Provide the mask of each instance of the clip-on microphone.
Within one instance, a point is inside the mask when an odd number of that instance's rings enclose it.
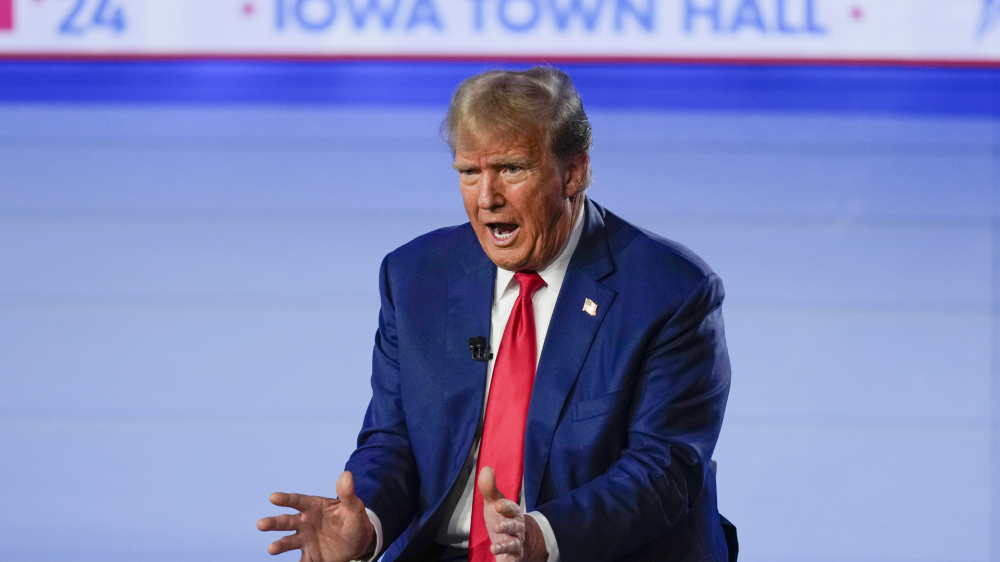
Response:
[[[472,358],[477,361],[486,362],[493,358],[493,354],[488,349],[485,337],[480,336],[469,337],[469,347],[472,354]]]

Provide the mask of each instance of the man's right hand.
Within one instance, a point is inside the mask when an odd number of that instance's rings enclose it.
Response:
[[[299,514],[287,514],[259,519],[256,527],[261,531],[296,531],[291,535],[286,536],[268,545],[268,552],[273,555],[299,548],[302,552],[301,561],[314,562],[346,562],[374,552],[375,532],[362,501],[354,493],[352,473],[344,471],[338,479],[336,489],[339,499],[334,499],[296,494],[275,493],[270,496],[271,504],[296,509]]]

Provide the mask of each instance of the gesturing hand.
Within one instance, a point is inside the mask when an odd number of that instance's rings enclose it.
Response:
[[[365,510],[363,502],[354,494],[353,475],[345,470],[338,479],[336,489],[339,499],[295,494],[275,493],[270,496],[271,503],[278,506],[295,508],[299,514],[287,514],[259,519],[256,527],[261,531],[297,531],[268,545],[268,552],[273,555],[296,549],[302,550],[301,561],[310,562],[346,562],[373,551],[374,530]]]
[[[515,502],[505,499],[496,486],[495,473],[491,467],[483,467],[478,478],[478,487],[484,499],[484,516],[491,543],[490,551],[496,558],[497,562],[546,562],[548,555],[541,529],[531,516],[523,513],[521,507]]]

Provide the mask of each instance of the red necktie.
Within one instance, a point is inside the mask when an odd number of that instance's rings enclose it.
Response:
[[[507,322],[492,375],[475,478],[476,483],[483,467],[490,466],[495,470],[497,486],[506,499],[518,502],[523,473],[524,434],[531,393],[536,371],[537,345],[532,295],[546,283],[536,272],[518,272],[513,276],[520,286],[520,291]],[[472,517],[469,546],[469,562],[492,562],[496,559],[489,549],[491,545],[484,518],[484,501],[477,485],[474,489]]]

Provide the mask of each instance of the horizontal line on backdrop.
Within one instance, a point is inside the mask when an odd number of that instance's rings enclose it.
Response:
[[[889,431],[933,430],[937,431],[986,432],[1000,429],[1000,419],[993,420],[988,416],[937,416],[846,414],[830,414],[826,415],[808,414],[797,415],[793,414],[774,415],[770,414],[740,414],[731,412],[726,414],[724,428],[730,430],[746,430],[750,431],[767,430],[813,431],[864,430],[875,429]]]
[[[377,310],[379,303],[374,295],[370,298],[358,295],[343,295],[336,297],[311,297],[251,296],[241,297],[219,296],[170,296],[148,295],[131,297],[20,297],[0,296],[0,313],[21,311],[142,310],[160,309],[165,310],[248,310],[323,311],[327,312]],[[982,317],[1000,316],[1000,305],[991,307],[990,303],[882,303],[860,302],[787,302],[736,300],[731,296],[723,308],[726,312],[813,315],[817,314],[838,315],[918,316],[925,315],[976,316]]]
[[[210,149],[223,150],[343,151],[350,152],[392,151],[450,153],[450,149],[444,140],[439,138],[415,139],[335,139],[313,138],[245,138],[214,136],[198,136],[184,137],[167,135],[160,137],[62,137],[56,138],[34,137],[0,137],[0,149],[18,151],[64,149],[101,150],[112,148],[120,150],[157,150],[186,151]],[[1000,156],[1000,143],[991,141],[979,143],[912,143],[776,141],[704,141],[651,141],[638,140],[595,140],[594,153],[624,153],[722,154],[728,156],[735,154],[752,154],[840,156],[905,156],[909,155],[988,158]]]
[[[807,216],[756,215],[750,216],[705,216],[633,213],[625,212],[624,218],[640,226],[651,224],[662,226],[666,224],[687,228],[722,229],[731,227],[753,229],[815,229],[844,231],[854,228],[879,229],[930,229],[981,230],[992,229],[1000,231],[1000,217],[933,217],[849,216],[831,216],[827,215]],[[599,183],[595,179],[594,184],[599,187]]]
[[[0,100],[7,103],[98,104],[206,106],[263,105],[296,106],[444,107],[462,79],[497,65],[481,61],[319,59],[295,61],[242,59],[117,59],[9,59],[0,61]],[[638,61],[633,64],[567,61],[560,66],[571,74],[588,108],[665,109],[691,111],[771,111],[792,114],[863,114],[963,116],[994,119],[997,113],[1000,67],[854,65],[799,61],[794,65],[771,61],[755,61],[754,65],[733,63],[700,64],[686,59],[672,62]],[[520,68],[528,65],[512,63],[511,67]]]
[[[906,556],[853,556],[849,554],[844,554],[837,556],[802,556],[798,554],[783,556],[774,556],[762,555],[756,552],[752,562],[993,562],[986,558],[960,558],[950,554],[947,558],[940,558],[933,556],[922,556],[918,557]],[[985,540],[989,540],[988,535]],[[738,519],[734,521],[739,523]]]
[[[428,222],[439,223],[439,227],[451,226],[455,224],[456,213],[463,213],[457,184],[455,190],[455,211],[451,213],[410,209],[394,212],[358,210],[349,212],[339,211],[322,212],[310,211],[181,211],[160,211],[106,210],[86,211],[72,210],[10,211],[0,210],[0,223],[157,223],[180,224],[229,224],[272,225],[276,226],[306,224],[328,225],[385,222],[394,224],[409,223],[423,224]]]
[[[683,154],[702,153],[727,155],[740,154],[752,154],[840,156],[903,156],[907,155],[963,157],[971,156],[988,158],[1000,156],[1000,143],[995,142],[942,144],[922,143],[830,142],[790,141],[670,141],[620,140],[604,141],[596,140],[594,149],[596,153],[612,152],[671,153]]]
[[[91,530],[105,528],[96,526],[87,529],[87,541],[93,543],[104,543],[110,546],[98,546],[69,548],[58,546],[51,546],[42,541],[32,541],[32,548],[0,548],[0,559],[9,562],[47,562],[62,561],[85,562],[169,562],[210,560],[214,562],[244,562],[248,560],[263,560],[264,547],[248,548],[216,548],[201,546],[194,548],[161,547],[149,546],[142,548],[124,546],[121,538],[105,538],[109,535]],[[162,535],[145,535],[140,539],[130,538],[129,542],[158,543],[177,542],[171,537],[150,540],[146,537],[153,536],[158,538]],[[229,541],[213,535],[211,541],[224,542]],[[60,540],[51,540],[52,545],[60,545]],[[938,562],[931,558],[919,562]],[[63,519],[54,519],[49,522],[56,521],[63,523]],[[66,527],[58,527],[63,534]],[[84,541],[75,537],[74,541]],[[194,542],[202,543],[195,538]],[[91,506],[95,510],[100,508]]]
[[[211,149],[231,151],[236,150],[326,151],[331,150],[346,152],[398,151],[415,152],[434,152],[448,155],[450,161],[450,149],[443,139],[408,140],[402,139],[318,139],[298,138],[288,139],[272,138],[262,139],[223,137],[137,137],[103,138],[95,137],[63,138],[50,139],[40,138],[0,138],[0,150],[42,150],[65,149],[104,150],[111,148],[119,150],[179,150],[186,151]],[[957,155],[971,151],[977,155],[980,147],[969,146],[954,150]]]
[[[342,295],[338,297],[305,297],[301,298],[273,296],[247,297],[205,296],[158,296],[122,297],[64,297],[18,298],[0,297],[0,313],[27,310],[61,311],[134,309],[139,310],[161,309],[166,310],[241,310],[254,311],[271,310],[300,312],[305,311],[327,312],[377,310],[379,305],[378,298],[374,293],[370,298],[358,295]],[[372,329],[376,328],[374,315]]]
[[[955,68],[988,69],[1000,68],[1000,60],[960,59],[801,57],[725,57],[703,56],[636,56],[525,54],[474,54],[464,55],[421,53],[399,54],[297,54],[209,52],[193,53],[155,53],[129,52],[107,53],[54,52],[38,53],[7,53],[0,54],[0,61],[98,61],[102,62],[177,61],[214,60],[219,61],[332,62],[429,62],[551,64],[565,63],[620,64],[670,64],[741,65],[750,66],[769,65],[792,66],[842,66],[924,68]]]
[[[0,210],[0,225],[7,223],[149,223],[283,225],[298,224],[418,223],[439,222],[434,228],[455,225],[458,213],[462,213],[460,197],[456,185],[455,194],[455,206],[453,211],[427,211],[416,209],[390,209],[386,211],[359,209],[351,212],[337,211],[276,211],[236,210],[232,211],[110,210]],[[922,229],[927,228],[974,230],[991,229],[1000,230],[1000,215],[995,219],[988,216],[946,217],[896,217],[880,215],[867,216],[807,215],[706,215],[630,212],[626,209],[616,214],[640,226],[668,224],[686,228],[795,228],[840,229],[859,228]],[[594,180],[594,187],[600,189],[600,177]]]
[[[939,315],[957,316],[996,317],[1000,316],[1000,306],[987,303],[888,303],[854,302],[787,302],[740,300],[730,295],[723,307],[724,313],[754,313],[800,315],[842,315],[846,316],[873,315],[882,317],[889,316],[916,316]]]
[[[354,435],[360,430],[364,411],[359,411],[356,422],[329,421],[333,418],[343,417],[343,414],[331,415],[325,419],[314,417],[298,419],[295,415],[280,414],[280,420],[239,417],[227,418],[219,416],[188,416],[181,414],[172,416],[135,414],[126,416],[91,415],[83,416],[69,416],[58,414],[51,417],[41,416],[18,417],[0,413],[0,431],[12,429],[16,430],[29,428],[79,431],[98,430],[120,431],[126,429],[145,428],[205,430],[210,429],[222,430],[243,429],[297,429],[305,427],[312,429],[325,429],[329,431],[351,431]]]

